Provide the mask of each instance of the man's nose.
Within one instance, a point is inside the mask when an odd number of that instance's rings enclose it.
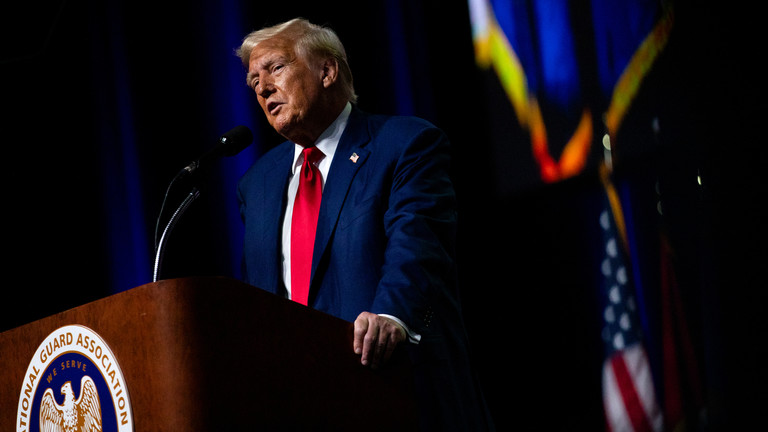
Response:
[[[259,81],[259,83],[256,87],[256,91],[257,95],[266,98],[275,91],[274,83],[270,80],[265,78]]]

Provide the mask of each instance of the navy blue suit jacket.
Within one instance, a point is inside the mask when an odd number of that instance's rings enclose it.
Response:
[[[421,335],[421,343],[407,345],[416,371],[422,414],[436,430],[485,430],[486,415],[482,398],[471,375],[466,338],[458,300],[454,247],[457,217],[454,191],[449,176],[449,142],[441,131],[426,121],[415,118],[369,115],[354,107],[333,159],[323,192],[313,256],[309,306],[351,322],[363,311],[398,316],[412,331]],[[261,157],[241,180],[238,190],[245,233],[243,266],[245,278],[249,284],[279,295],[284,295],[281,265],[281,231],[288,183],[294,152],[294,143],[286,142]]]

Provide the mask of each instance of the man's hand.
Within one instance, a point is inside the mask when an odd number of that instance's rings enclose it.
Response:
[[[374,369],[381,366],[389,359],[395,348],[398,344],[406,339],[406,334],[404,329],[395,321],[389,318],[368,312],[362,312],[357,318],[354,323],[354,349],[355,353],[361,355],[361,361],[363,365],[369,365]]]

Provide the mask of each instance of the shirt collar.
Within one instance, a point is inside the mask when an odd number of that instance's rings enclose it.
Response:
[[[321,163],[325,161],[332,161],[334,155],[342,134],[346,126],[352,107],[349,101],[340,114],[334,121],[320,136],[314,145],[322,152],[324,156],[321,160]],[[302,151],[305,148],[295,143],[294,155],[292,169],[294,174],[303,162]]]

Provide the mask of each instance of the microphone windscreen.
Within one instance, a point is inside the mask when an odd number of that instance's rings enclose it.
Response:
[[[250,145],[253,140],[253,135],[251,131],[248,127],[240,125],[232,129],[221,136],[219,141],[221,143],[224,156],[234,156]]]

